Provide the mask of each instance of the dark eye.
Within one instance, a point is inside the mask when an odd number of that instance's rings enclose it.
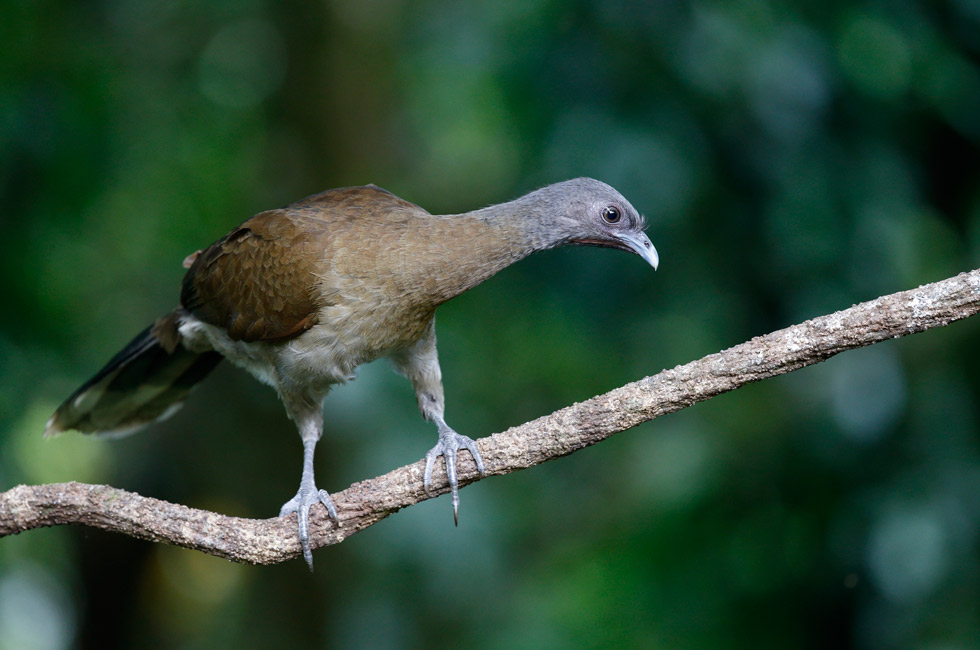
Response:
[[[610,224],[614,224],[620,221],[622,215],[620,209],[614,206],[608,206],[602,210],[602,217],[604,221]]]

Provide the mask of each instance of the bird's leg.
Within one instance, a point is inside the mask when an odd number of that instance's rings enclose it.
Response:
[[[320,490],[316,487],[314,479],[314,453],[316,444],[322,434],[322,412],[318,409],[313,412],[308,410],[303,415],[294,417],[300,432],[304,448],[302,477],[299,489],[296,495],[282,506],[279,517],[297,513],[299,537],[304,557],[312,572],[313,562],[309,536],[309,509],[318,502],[326,507],[330,517],[340,526],[338,516],[334,503],[326,490]],[[287,404],[287,411],[294,412]]]
[[[444,420],[444,392],[436,348],[436,340],[433,320],[424,336],[412,346],[391,356],[398,371],[404,374],[412,383],[421,413],[425,419],[436,424],[439,437],[437,444],[427,452],[423,483],[426,494],[431,496],[430,492],[432,471],[436,458],[443,455],[446,465],[447,477],[451,492],[454,520],[458,525],[458,508],[459,502],[457,464],[458,450],[462,448],[470,451],[481,477],[485,474],[484,462],[474,440],[453,430]]]

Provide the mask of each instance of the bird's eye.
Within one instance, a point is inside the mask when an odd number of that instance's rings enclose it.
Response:
[[[602,210],[602,217],[604,221],[610,224],[614,224],[620,221],[622,216],[620,209],[614,206],[608,206]]]

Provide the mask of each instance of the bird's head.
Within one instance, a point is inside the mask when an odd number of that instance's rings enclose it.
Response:
[[[552,245],[572,244],[614,248],[638,254],[656,270],[659,264],[659,254],[644,231],[646,224],[645,219],[618,191],[606,184],[590,178],[578,178],[545,187],[532,194],[543,193],[542,199],[557,235]]]

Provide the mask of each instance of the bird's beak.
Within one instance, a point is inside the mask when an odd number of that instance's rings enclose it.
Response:
[[[659,254],[646,234],[641,231],[636,233],[626,233],[617,235],[617,238],[621,241],[631,250],[636,253],[646,261],[656,270],[659,264]]]

